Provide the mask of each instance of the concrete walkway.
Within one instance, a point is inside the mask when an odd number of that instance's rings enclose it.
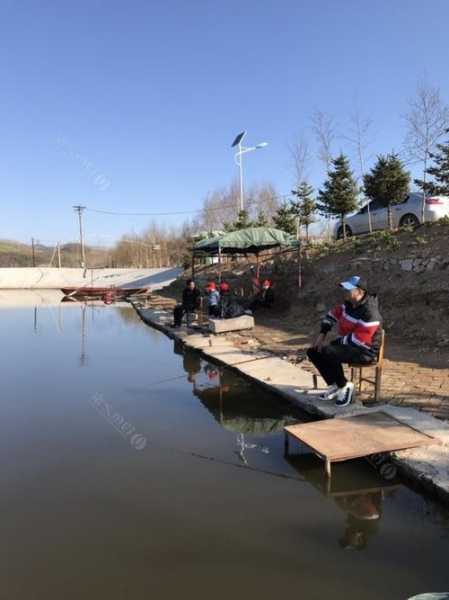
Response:
[[[144,322],[162,331],[172,338],[181,340],[187,347],[200,351],[205,357],[232,369],[285,398],[306,412],[320,418],[328,418],[349,416],[382,410],[398,420],[439,440],[436,444],[420,448],[400,451],[392,453],[392,458],[406,477],[441,499],[449,502],[449,425],[415,409],[385,405],[367,408],[357,403],[345,408],[337,408],[334,403],[318,398],[325,383],[318,377],[318,389],[313,389],[313,375],[299,367],[260,350],[252,350],[243,351],[237,348],[224,336],[216,336],[206,333],[191,333],[184,327],[174,330],[168,326],[172,321],[172,314],[166,311],[140,307],[134,303],[134,307]]]

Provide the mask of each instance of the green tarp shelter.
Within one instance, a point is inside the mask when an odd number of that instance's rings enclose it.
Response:
[[[280,247],[292,247],[297,246],[297,241],[290,235],[281,230],[268,227],[252,227],[227,233],[198,242],[194,245],[193,250],[194,256],[208,256],[222,254],[257,254],[265,250]]]

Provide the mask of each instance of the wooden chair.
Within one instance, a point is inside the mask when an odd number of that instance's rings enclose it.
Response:
[[[363,365],[352,363],[348,365],[351,370],[351,381],[354,381],[356,377],[356,372],[358,369],[358,393],[361,394],[362,390],[362,385],[364,382],[374,386],[375,391],[374,396],[376,403],[380,401],[381,389],[381,385],[383,369],[385,338],[385,333],[382,329],[381,336],[381,343],[377,362]],[[374,380],[363,376],[363,369],[375,368],[375,375]]]

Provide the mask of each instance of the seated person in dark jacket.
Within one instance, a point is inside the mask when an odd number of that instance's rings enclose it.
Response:
[[[321,332],[314,344],[307,352],[309,358],[318,370],[329,387],[322,397],[336,401],[336,406],[346,406],[352,401],[354,385],[346,380],[342,364],[346,363],[369,364],[377,360],[382,336],[382,318],[379,311],[377,296],[369,294],[367,284],[360,277],[354,276],[339,285],[345,290],[344,303],[337,306],[328,313],[321,323]],[[324,345],[327,334],[337,324],[339,337],[328,345]]]
[[[179,327],[181,324],[184,313],[186,316],[187,325],[190,326],[193,320],[194,314],[200,307],[201,297],[200,291],[197,289],[194,281],[190,279],[186,281],[186,286],[183,291],[182,300],[182,304],[177,305],[174,310],[174,327]]]
[[[220,303],[220,316],[224,319],[238,317],[244,314],[244,310],[237,300],[236,296],[232,292],[230,286],[227,282],[222,282],[220,285],[220,294],[221,298]]]
[[[253,312],[258,308],[262,307],[271,308],[274,302],[274,293],[272,287],[272,282],[267,279],[263,281],[262,286],[260,290],[256,295],[251,303],[249,307]]]

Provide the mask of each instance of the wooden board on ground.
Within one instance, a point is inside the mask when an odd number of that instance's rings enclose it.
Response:
[[[437,439],[414,429],[383,412],[379,411],[346,418],[338,418],[303,424],[289,426],[285,428],[286,435],[290,435],[311,448],[316,454],[330,462],[335,462],[364,457],[375,454],[440,443]]]

